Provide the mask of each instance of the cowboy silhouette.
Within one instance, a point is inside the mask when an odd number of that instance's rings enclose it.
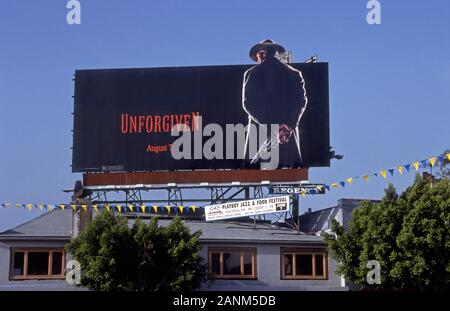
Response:
[[[242,100],[243,109],[247,113],[249,124],[244,151],[245,165],[250,166],[261,165],[261,154],[273,148],[279,148],[279,167],[302,167],[299,124],[307,105],[307,99],[304,80],[301,71],[295,69],[287,64],[283,63],[275,57],[277,53],[281,54],[286,51],[281,45],[275,44],[272,40],[268,39],[253,46],[249,53],[250,58],[258,64],[244,72]],[[250,137],[259,137],[259,135],[251,135],[255,127],[257,131],[267,130],[267,141],[258,141],[258,152],[252,155],[249,149]],[[280,127],[277,133],[271,132],[271,124],[276,124]]]

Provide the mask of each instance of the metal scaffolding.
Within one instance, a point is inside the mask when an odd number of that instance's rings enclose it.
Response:
[[[191,204],[198,206],[220,204],[229,202],[246,200],[270,197],[275,195],[269,193],[269,187],[297,187],[306,185],[297,183],[268,183],[264,184],[260,183],[248,183],[242,184],[238,183],[222,184],[192,184],[178,185],[174,184],[162,185],[128,185],[86,186],[83,188],[89,190],[90,195],[86,198],[94,204],[108,204],[112,205],[117,204],[152,205],[185,206]],[[286,212],[270,215],[262,215],[252,216],[255,221],[270,221],[278,223],[284,223],[293,229],[298,230],[298,195],[291,195],[290,208]],[[68,193],[73,192],[73,189],[62,190]]]

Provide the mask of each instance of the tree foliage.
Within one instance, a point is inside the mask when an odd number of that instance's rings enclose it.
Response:
[[[125,217],[115,215],[109,212],[103,212],[93,220],[86,230],[70,242],[67,249],[81,265],[82,273],[82,285],[96,290],[170,291],[183,291],[197,289],[206,278],[206,268],[199,254],[200,247],[199,240],[201,232],[190,233],[188,229],[179,218],[175,218],[167,227],[160,227],[156,218],[152,218],[148,224],[138,218],[130,228]]]
[[[366,265],[369,260],[378,260],[381,267],[381,285],[372,285],[384,288],[397,289],[442,290],[450,290],[450,181],[445,177],[438,180],[430,177],[425,179],[417,175],[414,183],[399,196],[393,186],[389,185],[381,202],[363,202],[360,207],[353,212],[353,218],[350,223],[348,232],[334,220],[331,228],[335,234],[326,236],[326,240],[329,245],[331,255],[339,261],[337,272],[362,287],[370,287],[367,283],[366,277],[369,270]]]

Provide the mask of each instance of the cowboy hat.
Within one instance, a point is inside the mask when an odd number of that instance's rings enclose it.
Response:
[[[266,48],[271,48],[273,49],[280,54],[285,52],[285,48],[278,44],[275,44],[273,40],[267,39],[255,45],[250,49],[249,54],[250,58],[255,61],[257,61],[256,54],[259,51]]]

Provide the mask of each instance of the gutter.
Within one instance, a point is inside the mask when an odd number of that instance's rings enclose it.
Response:
[[[5,236],[0,236],[0,242],[5,241],[65,241],[69,242],[70,241],[72,237],[70,236],[7,236],[3,235]]]
[[[247,239],[243,240],[233,239],[201,239],[200,237],[199,242],[202,243],[221,243],[234,244],[238,243],[243,244],[292,244],[305,245],[305,244],[309,245],[326,246],[326,244],[324,241],[320,241],[288,240],[257,240]]]

